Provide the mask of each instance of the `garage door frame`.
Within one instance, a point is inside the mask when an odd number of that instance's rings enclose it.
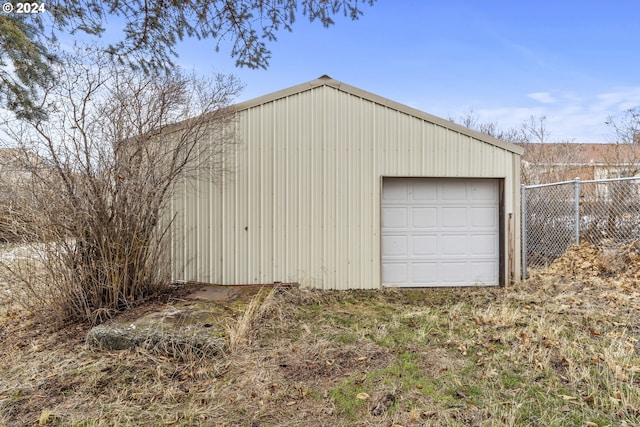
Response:
[[[382,222],[383,214],[383,199],[384,183],[385,179],[400,179],[404,178],[413,179],[423,179],[478,180],[489,180],[497,182],[498,200],[498,279],[497,285],[483,285],[486,286],[498,286],[502,287],[506,285],[505,262],[506,253],[505,248],[505,199],[504,195],[505,181],[505,177],[474,177],[476,176],[460,177],[426,176],[381,176],[379,181],[380,189],[380,202],[379,206],[380,214],[379,234],[380,254],[380,262],[379,266],[380,282],[380,287],[399,287],[383,283],[383,226]],[[437,287],[447,287],[447,285],[438,285],[434,286],[424,286],[424,288]],[[418,286],[411,288],[421,288]],[[475,286],[484,286],[481,284]]]

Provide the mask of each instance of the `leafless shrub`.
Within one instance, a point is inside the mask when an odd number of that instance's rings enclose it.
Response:
[[[37,257],[44,274],[26,274],[8,265],[9,272],[19,279],[33,306],[49,308],[61,320],[84,320],[93,324],[101,322],[138,301],[161,290],[168,282],[166,242],[172,218],[166,218],[166,208],[180,180],[195,173],[206,179],[215,180],[225,171],[225,159],[236,143],[233,129],[234,111],[227,106],[240,89],[236,78],[221,75],[206,81],[176,69],[167,74],[151,75],[124,69],[89,50],[65,58],[64,64],[57,72],[56,84],[42,93],[42,103],[50,112],[48,121],[12,122],[3,128],[14,146],[20,148],[20,165],[30,176],[27,193],[32,209],[31,220],[33,225],[27,240],[40,242]]]
[[[607,118],[606,124],[610,127],[613,132],[613,138],[616,143],[621,144],[640,144],[640,106],[631,108],[618,115],[612,115]]]

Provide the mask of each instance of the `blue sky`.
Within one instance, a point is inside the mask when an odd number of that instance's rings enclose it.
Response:
[[[235,74],[247,86],[238,101],[242,101],[314,79],[324,74],[349,84],[444,118],[458,118],[471,111],[483,122],[495,122],[502,130],[518,125],[531,116],[546,116],[551,141],[609,142],[614,132],[604,124],[609,115],[618,115],[627,109],[640,105],[640,0],[378,0],[373,7],[364,6],[364,15],[356,22],[339,17],[329,30],[300,16],[294,26],[293,33],[282,31],[271,46],[272,56],[268,70],[236,69],[227,43],[216,54],[213,41],[185,41],[177,48],[180,56],[175,63],[204,75],[210,71]]]
[[[335,26],[325,29],[317,23],[311,24],[303,17],[298,18],[292,33],[281,32],[276,43],[271,44],[272,58],[268,70],[235,69],[226,44],[216,53],[211,42],[184,42],[179,49],[179,65],[204,73],[214,71],[235,74],[247,85],[239,101],[259,96],[328,74],[338,80],[444,118],[457,118],[472,110],[481,122],[496,122],[503,130],[517,125],[532,115],[546,115],[551,140],[573,140],[577,142],[607,142],[613,133],[604,123],[608,117],[640,104],[640,0],[449,0],[445,1],[395,0],[380,0],[372,7],[365,6],[365,14],[356,22],[338,18]]]

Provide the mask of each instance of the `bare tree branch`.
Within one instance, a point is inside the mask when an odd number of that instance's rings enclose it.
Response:
[[[141,71],[132,72],[98,55],[91,63],[76,56],[67,56],[45,98],[54,107],[48,121],[35,121],[20,127],[4,129],[21,151],[34,154],[20,157],[21,167],[31,175],[30,184],[22,189],[30,198],[30,230],[24,238],[37,244],[43,276],[23,278],[26,292],[34,296],[32,301],[54,309],[59,318],[98,322],[146,297],[159,291],[168,284],[165,240],[171,219],[164,216],[176,184],[193,173],[209,173],[209,179],[215,180],[224,173],[225,156],[233,152],[237,140],[229,128],[233,126],[235,115],[229,105],[240,89],[236,78],[221,75],[209,80],[185,74],[176,69],[170,74],[149,75]]]

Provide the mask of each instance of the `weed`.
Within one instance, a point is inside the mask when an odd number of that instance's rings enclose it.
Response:
[[[228,339],[227,349],[231,353],[237,352],[250,343],[251,335],[254,333],[256,325],[269,310],[273,308],[275,294],[279,288],[273,288],[268,292],[262,289],[254,296],[238,319],[234,319],[226,324],[226,331]]]

